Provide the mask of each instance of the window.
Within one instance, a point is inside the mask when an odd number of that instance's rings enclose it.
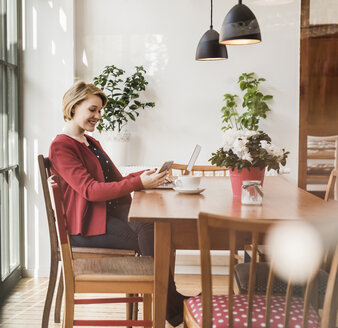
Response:
[[[18,114],[18,31],[18,10],[19,0],[0,0],[0,224],[0,251],[1,255],[0,268],[0,297],[8,287],[8,281],[13,285],[14,280],[13,276],[19,277],[20,265],[20,203],[19,180],[19,157]]]

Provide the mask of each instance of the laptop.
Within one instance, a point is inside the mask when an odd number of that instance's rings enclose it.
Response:
[[[191,156],[186,169],[184,170],[183,175],[188,175],[192,169],[198,157],[201,150],[201,146],[197,144]],[[171,189],[175,187],[174,183],[170,182],[166,182],[168,183],[163,183],[163,184],[157,187],[154,188],[156,189]]]

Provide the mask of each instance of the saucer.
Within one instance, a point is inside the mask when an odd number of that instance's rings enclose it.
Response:
[[[180,188],[178,187],[174,187],[173,189],[178,192],[184,194],[198,194],[204,191],[206,189],[204,188],[187,189]]]

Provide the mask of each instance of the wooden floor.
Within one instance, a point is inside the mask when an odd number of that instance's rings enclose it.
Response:
[[[24,278],[19,283],[3,304],[0,310],[0,327],[9,328],[36,328],[41,327],[41,321],[44,302],[48,282],[48,278]],[[117,319],[125,319],[125,305],[104,304],[102,305],[77,305],[75,308],[75,319],[98,319],[102,318]],[[179,291],[185,295],[195,295],[201,292],[200,283],[200,275],[176,275],[175,279]],[[214,292],[219,293],[225,293],[227,289],[227,276],[215,276],[214,281]],[[53,320],[53,315],[51,312],[49,328],[61,328],[62,324],[55,324]],[[142,307],[140,310],[140,318],[142,314]],[[83,299],[89,296],[82,295]],[[172,326],[166,324],[168,328]],[[55,307],[53,303],[52,309]]]

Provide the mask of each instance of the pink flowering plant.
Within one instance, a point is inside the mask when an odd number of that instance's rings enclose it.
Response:
[[[242,91],[246,91],[243,97],[242,112],[238,111],[238,95],[225,94],[224,98],[226,105],[221,109],[224,135],[223,140],[223,146],[216,151],[209,160],[213,165],[230,167],[233,171],[236,167],[240,173],[243,168],[259,167],[262,171],[266,166],[267,170],[273,169],[279,172],[281,165],[285,166],[287,157],[289,153],[271,143],[271,139],[267,134],[262,131],[257,131],[259,126],[259,122],[261,118],[266,118],[266,113],[271,110],[266,102],[274,98],[270,95],[264,95],[259,89],[259,84],[266,80],[263,78],[255,78],[254,73],[243,73],[239,78],[238,82]]]

